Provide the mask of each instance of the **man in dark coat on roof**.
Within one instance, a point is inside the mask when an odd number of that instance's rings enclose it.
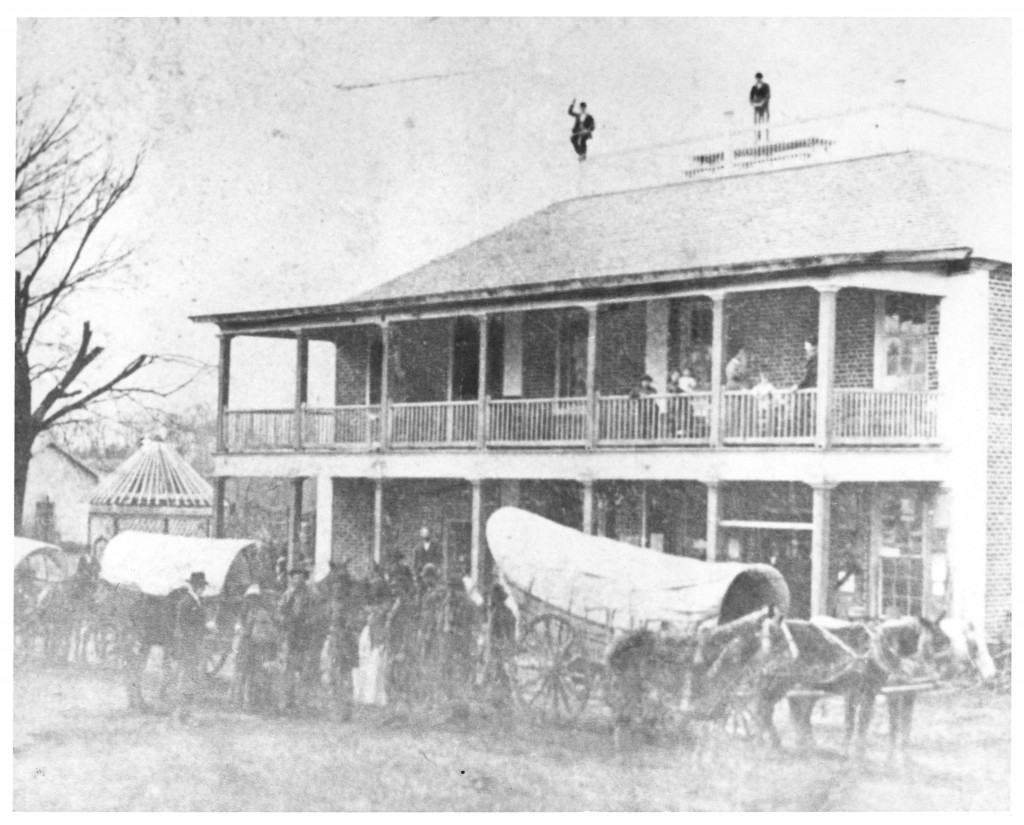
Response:
[[[587,106],[586,102],[581,102],[579,112],[575,112],[576,99],[573,99],[568,110],[569,115],[575,118],[571,138],[571,142],[580,162],[586,160],[587,153],[586,144],[593,135],[595,124],[594,118],[587,113]]]

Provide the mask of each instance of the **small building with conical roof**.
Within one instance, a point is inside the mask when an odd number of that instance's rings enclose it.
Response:
[[[139,449],[99,485],[90,499],[89,526],[89,540],[92,545],[100,538],[110,538],[122,531],[130,530],[188,536],[209,536],[212,517],[212,487],[173,447],[156,438],[144,439]]]

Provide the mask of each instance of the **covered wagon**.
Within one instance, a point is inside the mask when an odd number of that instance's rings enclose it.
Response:
[[[602,671],[612,642],[635,631],[647,629],[678,638],[695,638],[703,631],[717,632],[767,608],[784,615],[789,606],[789,591],[782,574],[768,565],[708,562],[670,555],[577,531],[517,508],[507,507],[496,510],[487,523],[487,542],[500,575],[510,591],[519,613],[515,681],[521,702],[548,716],[571,718],[583,710]]]

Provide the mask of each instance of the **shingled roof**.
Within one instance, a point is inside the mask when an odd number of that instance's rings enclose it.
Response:
[[[675,283],[769,271],[806,270],[845,263],[899,261],[933,253],[932,259],[962,260],[968,255],[1010,263],[1010,172],[912,151],[803,166],[691,180],[648,188],[587,196],[559,202],[341,303],[200,316],[193,319],[229,325],[382,312],[431,303],[451,304],[606,289],[664,281]]]
[[[161,441],[146,439],[138,450],[101,483],[90,499],[91,505],[182,507],[212,507],[212,486],[171,447]]]
[[[750,263],[864,253],[970,248],[1009,261],[1010,175],[982,166],[915,153],[902,153],[796,168],[698,180],[632,191],[590,196],[558,203],[351,299],[354,304],[423,296],[498,289],[635,274],[677,271],[690,272]]]

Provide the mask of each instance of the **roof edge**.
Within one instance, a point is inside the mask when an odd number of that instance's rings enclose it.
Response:
[[[661,284],[688,274],[693,284],[716,279],[744,276],[767,275],[794,270],[830,270],[835,268],[869,264],[882,265],[961,262],[971,257],[971,247],[947,247],[927,250],[886,250],[779,259],[764,262],[618,274],[598,277],[577,278],[526,285],[407,296],[371,301],[353,301],[322,305],[189,316],[195,323],[213,323],[219,326],[266,322],[301,321],[324,315],[356,317],[385,314],[415,304],[418,310],[448,306],[455,307],[481,301],[510,301],[531,297],[569,296],[594,289],[624,288],[635,285]]]

